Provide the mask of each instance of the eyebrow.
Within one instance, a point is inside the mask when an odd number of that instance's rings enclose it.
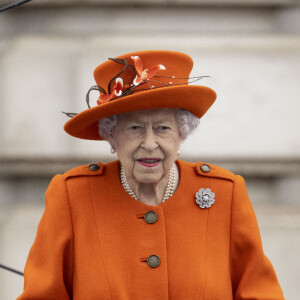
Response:
[[[173,120],[170,118],[164,118],[166,119],[161,119],[157,121],[153,122],[153,124],[156,124],[166,122],[173,123]]]
[[[143,117],[139,116],[135,117],[137,118],[126,118],[123,120],[127,123],[126,124],[138,123],[139,124],[145,124],[145,119]],[[167,117],[161,116],[159,119],[153,122],[154,125],[166,122],[172,124],[176,124],[176,120],[170,117]]]
[[[155,124],[157,123],[168,122],[172,123],[173,119],[171,118],[162,118],[158,120],[153,122]],[[134,122],[141,123],[145,123],[144,120],[138,119],[134,119],[130,120],[125,120],[128,122]]]
[[[155,125],[167,123],[168,124],[173,124],[176,122],[172,122],[172,119],[168,119],[170,118],[166,119],[163,119],[153,122],[154,127]],[[134,124],[141,124],[139,125],[145,124],[145,122],[140,120],[130,120],[132,121],[128,121],[125,123],[129,125]]]

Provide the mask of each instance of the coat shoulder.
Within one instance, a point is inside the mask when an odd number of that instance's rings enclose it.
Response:
[[[105,166],[105,164],[100,163],[102,162],[96,162],[98,163],[94,163],[86,165],[78,166],[67,171],[62,175],[65,180],[69,179],[69,178],[85,176],[98,176],[103,174]]]
[[[188,167],[190,167],[194,169],[197,175],[207,177],[223,179],[228,180],[234,182],[235,176],[235,174],[230,171],[218,166],[208,163],[199,161],[195,163],[185,162],[180,162],[182,163]]]

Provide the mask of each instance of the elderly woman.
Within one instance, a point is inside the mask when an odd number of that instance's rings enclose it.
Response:
[[[46,193],[46,209],[39,226],[36,239],[29,255],[25,269],[25,290],[18,300],[44,299],[69,299],[90,300],[97,299],[134,300],[184,300],[207,299],[213,300],[246,299],[284,299],[273,268],[263,252],[259,231],[254,213],[248,197],[243,178],[217,166],[200,162],[192,163],[177,160],[180,143],[199,125],[199,120],[214,102],[217,94],[208,87],[187,84],[202,77],[189,77],[193,62],[190,57],[182,53],[167,51],[146,51],[124,55],[101,64],[94,73],[97,84],[90,90],[100,90],[100,96],[96,106],[88,109],[78,114],[69,114],[72,118],[65,124],[65,131],[78,138],[109,141],[112,153],[117,153],[118,160],[105,164],[99,163],[79,167],[54,177]]]

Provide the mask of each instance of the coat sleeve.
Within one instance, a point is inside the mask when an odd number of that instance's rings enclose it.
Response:
[[[244,180],[241,176],[237,175],[235,178],[233,193],[232,208],[231,239],[230,258],[234,300],[254,299],[259,300],[280,300],[284,299],[283,295],[274,270],[269,260],[264,254],[259,230],[255,214],[248,196]]]
[[[45,198],[46,207],[38,228],[36,238],[30,252],[25,266],[24,277],[24,290],[17,300],[29,300],[38,299],[49,300],[51,299],[68,300],[72,299],[73,258],[73,238],[71,214],[69,205],[67,192],[64,178],[60,175],[56,175],[51,182],[47,190]]]

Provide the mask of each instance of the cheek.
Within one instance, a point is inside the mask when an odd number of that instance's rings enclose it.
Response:
[[[119,160],[124,164],[128,165],[133,163],[134,159],[134,156],[138,148],[138,144],[135,142],[130,140],[122,139],[124,140],[119,140],[117,144],[116,145],[116,149]]]
[[[132,151],[125,146],[123,144],[117,151],[117,155],[118,159],[123,167],[127,176],[131,177],[132,171],[134,164],[133,156]]]
[[[179,136],[171,136],[173,137],[169,137],[163,140],[161,144],[161,147],[164,152],[166,156],[166,159],[173,159],[177,157],[177,152],[179,148],[180,144],[180,140]]]

